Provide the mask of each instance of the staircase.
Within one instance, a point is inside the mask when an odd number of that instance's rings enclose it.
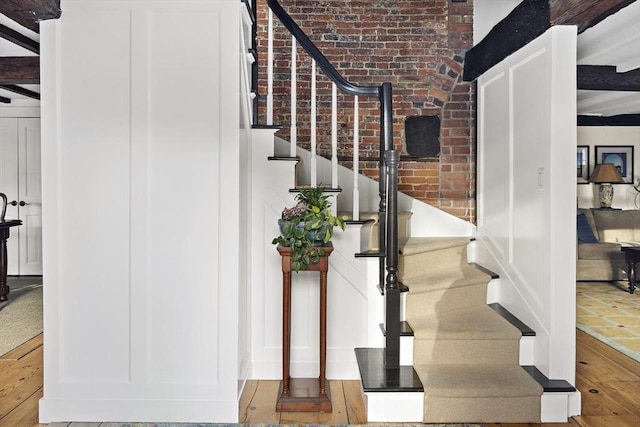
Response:
[[[422,422],[434,423],[453,422],[540,422],[540,400],[544,389],[519,364],[519,344],[522,333],[487,305],[487,284],[493,277],[467,263],[466,250],[469,240],[462,238],[410,238],[402,248],[400,277],[409,290],[406,296],[405,316],[414,333],[413,352],[413,366],[424,387],[424,405]]]
[[[352,256],[380,260],[379,292],[359,292],[366,300],[368,321],[385,318],[386,347],[358,347],[355,352],[363,386],[369,422],[414,422],[437,423],[488,422],[530,423],[544,421],[545,405],[557,408],[567,404],[567,395],[576,390],[565,382],[546,379],[534,366],[520,366],[521,359],[532,360],[532,347],[521,349],[524,326],[498,305],[487,305],[488,286],[495,276],[468,262],[467,252],[472,232],[456,235],[464,237],[409,237],[419,235],[442,235],[442,230],[432,233],[405,225],[417,218],[416,212],[398,212],[394,195],[392,173],[386,176],[384,167],[394,170],[382,155],[380,161],[380,191],[363,190],[362,194],[380,198],[388,204],[377,211],[366,197],[361,197],[356,153],[352,181],[340,178],[340,185],[353,195],[350,217],[354,218],[344,242],[335,242],[336,251],[330,262],[341,278],[356,277],[361,271],[345,264],[344,258]],[[270,172],[260,174],[254,182],[255,206],[267,206],[268,215],[259,215],[261,221],[282,207],[272,205],[272,200],[284,201],[291,188],[274,188],[275,176],[294,187],[302,182],[312,185],[330,181],[332,190],[337,190],[338,176],[346,175],[337,168],[334,144],[331,161],[315,154],[315,140],[311,141],[311,151],[301,157],[302,150],[296,147],[295,126],[292,122],[291,144],[284,150],[277,148],[267,158],[283,166],[273,166]],[[381,153],[392,151],[390,85],[373,89],[355,87],[332,75],[336,72],[298,28],[290,22],[288,28],[340,89],[354,96],[380,94]],[[292,175],[290,166],[302,160],[309,169],[310,180],[301,177],[299,168]],[[253,148],[254,167],[268,156]],[[269,6],[281,16],[286,14],[275,0],[269,0]],[[397,350],[388,345],[398,336],[399,358],[392,354]],[[393,303],[400,290],[402,303],[397,311]],[[390,315],[389,307],[400,313],[398,321]],[[360,335],[373,336],[371,325]],[[345,199],[340,196],[337,208],[344,209]],[[560,392],[565,396],[557,399],[548,394]],[[389,250],[399,240],[399,251]],[[320,175],[323,170],[329,170],[330,177]],[[295,99],[295,82],[292,86],[292,99]],[[264,263],[256,271],[267,271]],[[292,101],[292,121],[296,115]],[[368,338],[367,345],[378,339]],[[373,275],[362,274],[370,281]],[[445,214],[440,212],[435,223]],[[263,277],[275,276],[272,271]],[[357,142],[357,127],[353,133]],[[273,179],[267,184],[266,175]]]

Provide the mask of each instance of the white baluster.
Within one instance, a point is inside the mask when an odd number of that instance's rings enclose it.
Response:
[[[310,183],[313,188],[317,185],[317,163],[316,150],[317,152],[316,143],[316,121],[317,117],[316,96],[316,61],[312,59],[311,82],[311,127],[310,131],[311,153],[311,161],[310,166],[311,172]]]
[[[354,113],[353,146],[353,219],[357,221],[359,218],[359,150],[359,105],[357,94],[354,98]]]
[[[296,46],[296,39],[292,36],[291,61],[291,87],[290,91],[291,95],[291,114],[290,137],[290,156],[294,158],[297,154],[296,152],[297,144],[297,118],[296,101],[297,95],[296,91],[297,87],[296,74],[297,63]]]
[[[273,125],[273,63],[274,59],[273,48],[273,12],[269,9],[268,22],[268,50],[267,73],[267,121],[267,125]]]
[[[337,87],[334,82],[332,85],[332,122],[331,127],[332,131],[332,142],[331,165],[331,174],[332,178],[331,185],[332,188],[338,188],[338,169],[337,146],[338,142],[337,125]]]

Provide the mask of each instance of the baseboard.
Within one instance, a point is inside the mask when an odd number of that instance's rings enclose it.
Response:
[[[44,424],[56,422],[102,422],[106,421],[127,423],[133,420],[140,422],[154,422],[237,423],[239,415],[239,400],[176,400],[169,399],[147,400],[118,400],[110,399],[96,400],[66,399],[62,400],[41,398],[39,402],[39,422]]]

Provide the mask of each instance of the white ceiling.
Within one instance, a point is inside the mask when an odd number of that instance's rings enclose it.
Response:
[[[10,42],[0,37],[0,56],[37,56],[36,54],[28,50]],[[1,14],[0,15],[0,23],[16,31],[17,31],[38,42],[40,38],[39,34],[32,31],[18,24],[14,21]],[[39,105],[39,101],[33,99],[16,93],[0,89],[0,96],[12,99],[12,105]],[[31,84],[29,85],[18,85],[26,89],[40,93],[40,86]],[[0,103],[0,106],[9,104]]]
[[[616,65],[618,73],[640,68],[640,1],[636,1],[615,14],[610,16],[593,27],[578,35],[577,60],[578,65]],[[640,114],[640,92],[631,92],[578,90],[577,97],[577,114],[582,115],[588,115],[609,116],[621,114]],[[0,38],[0,56],[31,56],[36,54]],[[0,13],[0,23],[24,34],[34,40],[39,41],[39,34],[20,26]],[[1,89],[0,96],[12,99],[13,104],[21,105],[40,104],[36,100]],[[35,92],[40,92],[39,85],[20,85]]]
[[[578,36],[577,55],[577,64],[582,65],[612,65],[617,67],[617,72],[621,73],[640,68],[640,1],[636,1],[615,14],[608,17],[593,27],[586,30]],[[579,115],[593,115],[610,116],[620,114],[640,114],[640,92],[578,90],[577,101]]]

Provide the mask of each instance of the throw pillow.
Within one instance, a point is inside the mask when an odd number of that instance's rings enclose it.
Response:
[[[577,214],[577,227],[578,243],[599,243],[593,232],[590,226],[584,213]]]

